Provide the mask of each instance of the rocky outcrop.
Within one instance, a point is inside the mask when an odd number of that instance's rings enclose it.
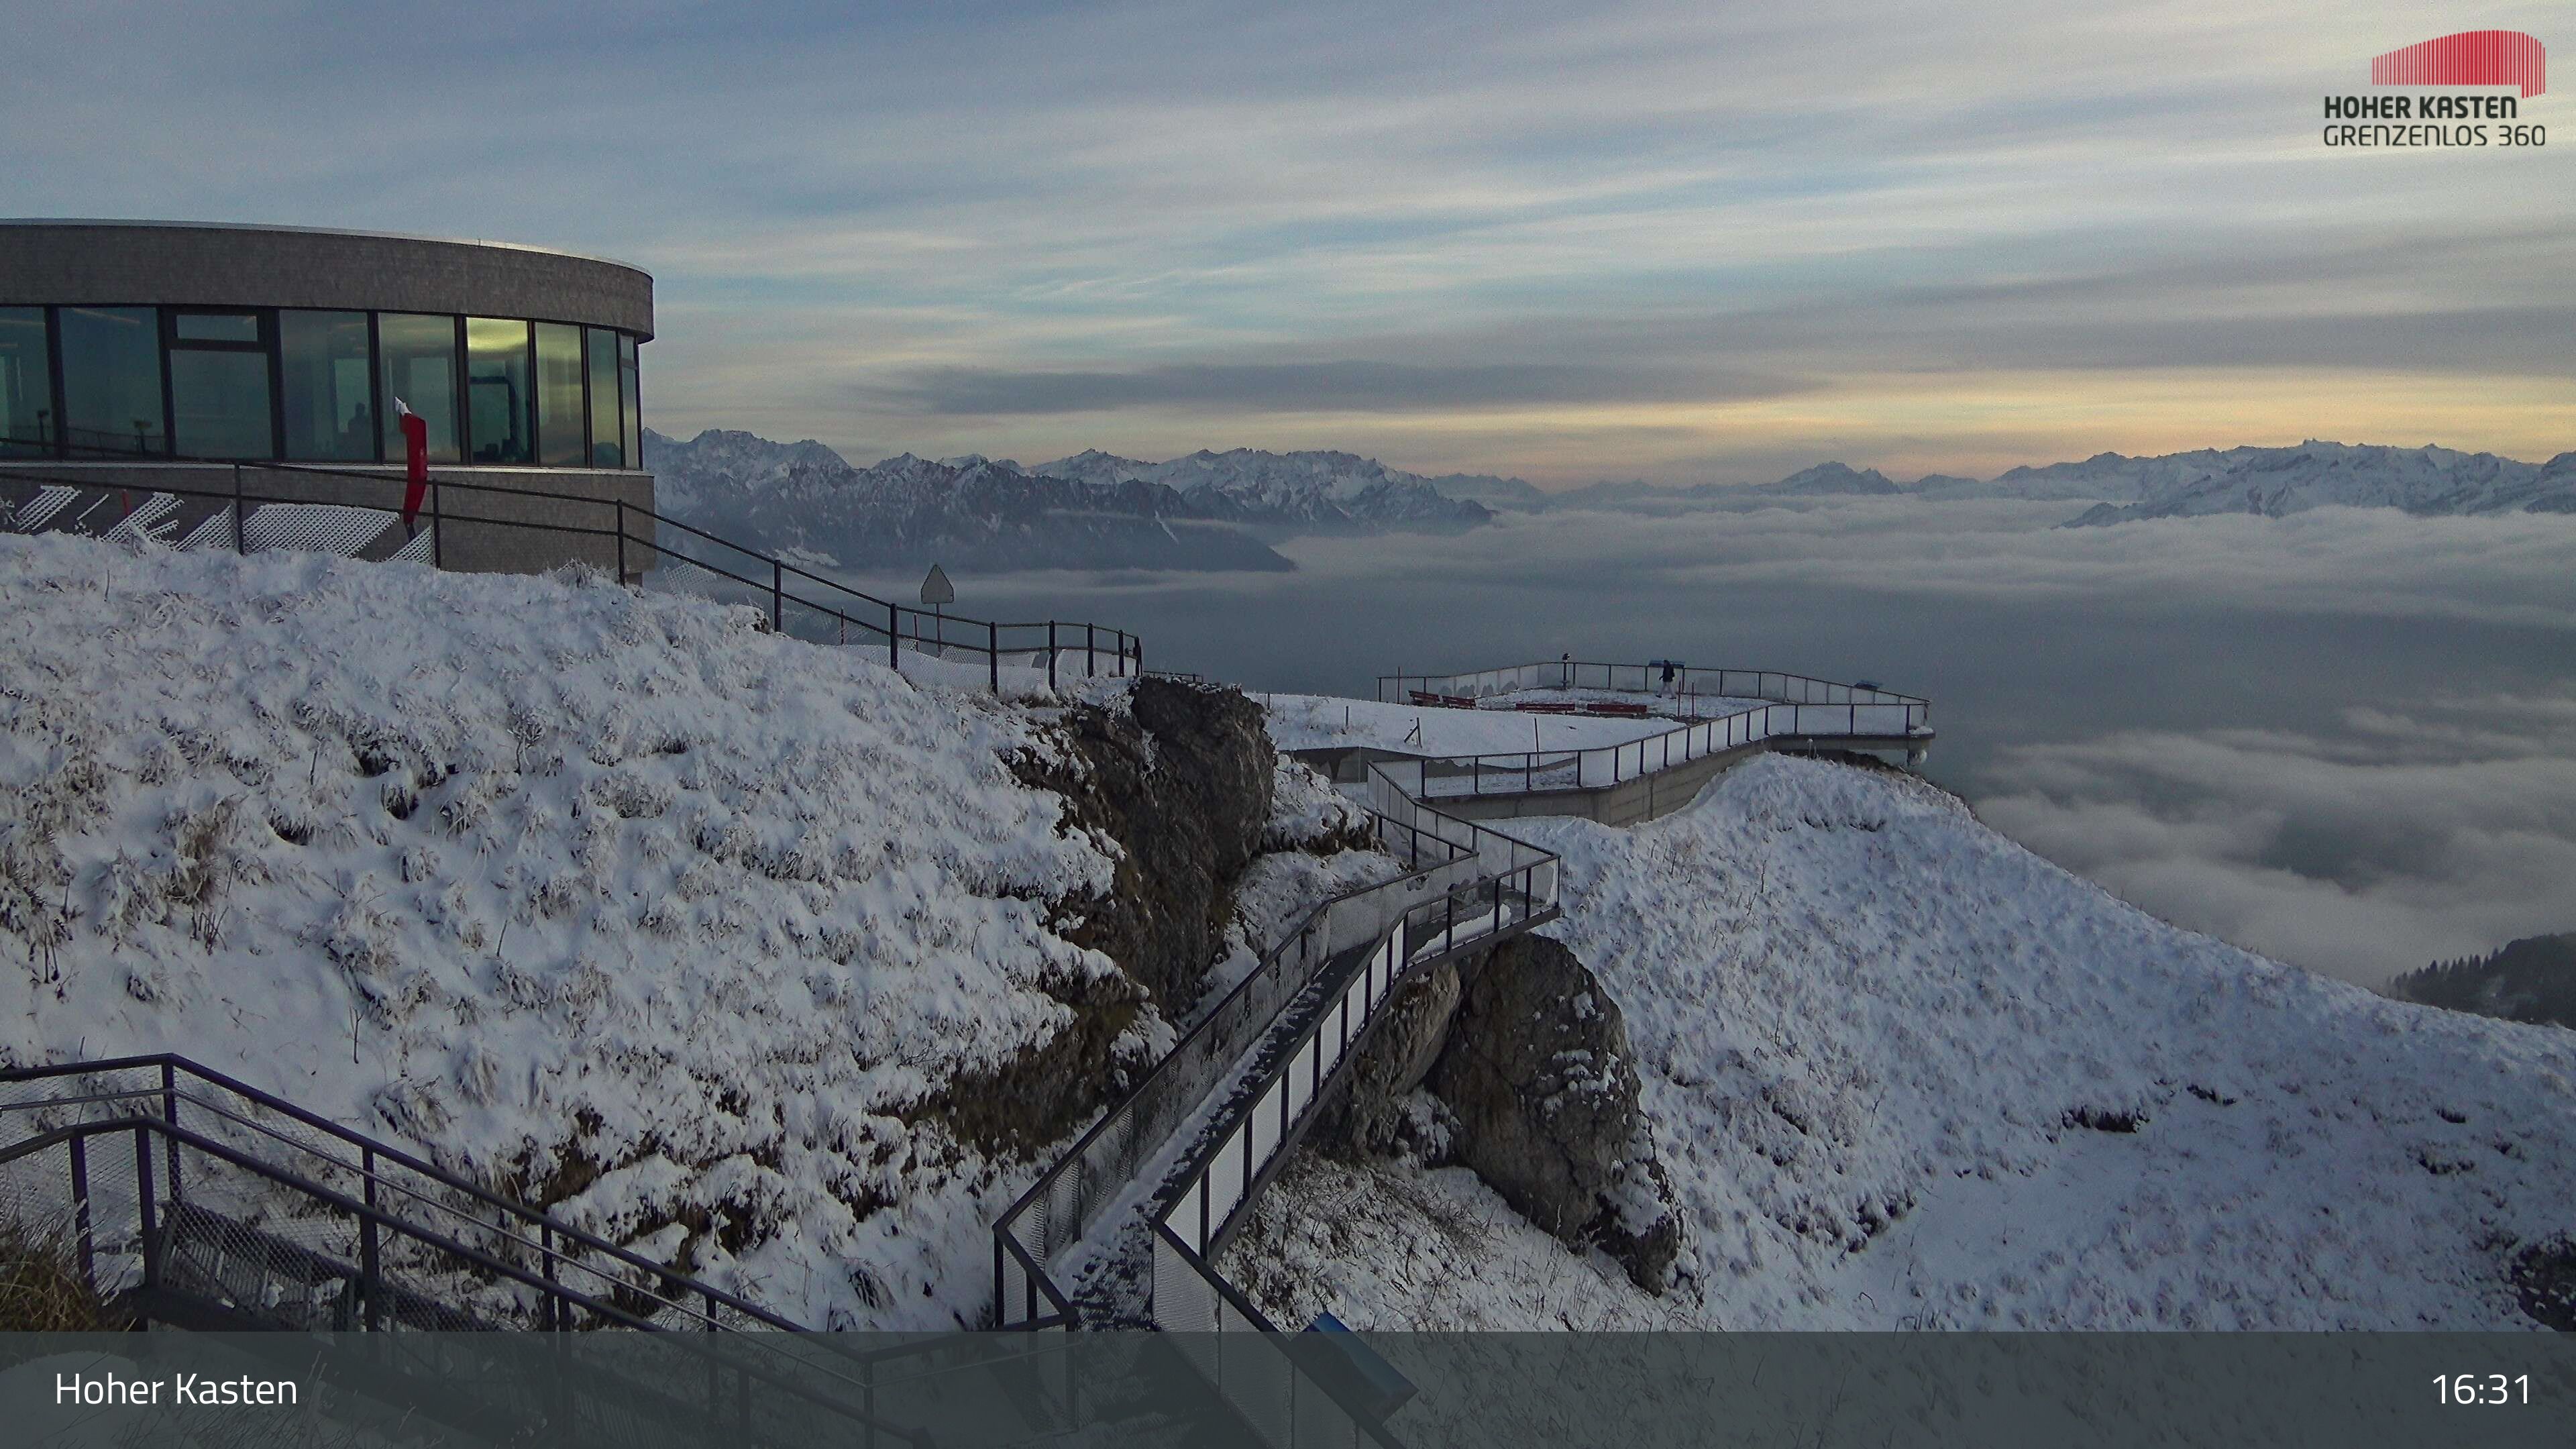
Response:
[[[1237,690],[1148,678],[1135,684],[1126,712],[1087,705],[1066,711],[1060,727],[1068,749],[1062,762],[1021,761],[1016,768],[1023,782],[1061,794],[1067,803],[1061,829],[1094,831],[1117,844],[1119,861],[1108,893],[1059,902],[1058,934],[1108,955],[1147,991],[1166,1015],[1176,1014],[1195,999],[1230,922],[1233,884],[1262,845],[1270,817],[1276,762],[1260,709]]]
[[[1011,763],[1021,781],[1064,798],[1059,830],[1092,832],[1112,843],[1116,871],[1109,891],[1052,902],[1052,929],[1063,938],[1104,953],[1122,968],[1121,976],[1047,980],[1040,985],[1072,1011],[1066,1029],[986,1073],[962,1075],[909,1115],[937,1120],[962,1140],[988,1152],[1058,1140],[1111,1098],[1146,1061],[1119,1059],[1119,1046],[1149,1003],[1170,1017],[1191,1001],[1221,949],[1236,884],[1268,832],[1277,763],[1258,709],[1237,691],[1146,678],[1135,685],[1123,710],[1087,705],[1066,710],[1059,724],[1064,749],[1054,759],[1023,757]]]
[[[1526,1219],[1575,1248],[1600,1247],[1650,1293],[1666,1288],[1681,1239],[1670,1186],[1655,1156],[1624,1019],[1591,971],[1559,941],[1528,934],[1460,964],[1432,968],[1407,983],[1352,1072],[1346,1098],[1320,1127],[1319,1144],[1348,1155],[1395,1152],[1470,1167]],[[1428,1135],[1413,1093],[1425,1087],[1437,1099],[1440,1120]]]
[[[1458,965],[1453,960],[1428,967],[1401,986],[1384,1009],[1367,1047],[1354,1062],[1344,1090],[1316,1125],[1315,1141],[1348,1155],[1409,1155],[1435,1160],[1445,1159],[1448,1143],[1424,1141],[1407,1102],[1434,1070],[1446,1045],[1463,986]]]

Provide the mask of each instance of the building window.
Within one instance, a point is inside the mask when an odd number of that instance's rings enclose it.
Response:
[[[473,463],[526,464],[533,460],[531,411],[533,405],[530,324],[519,320],[472,318],[466,319],[469,446]]]
[[[640,442],[639,376],[637,343],[633,335],[619,334],[620,367],[620,392],[623,423],[622,439],[625,467],[636,468],[644,467]]]
[[[157,308],[59,307],[58,322],[65,413],[63,437],[72,457],[165,454],[163,377]]]
[[[581,329],[573,325],[541,322],[534,325],[537,366],[538,435],[541,463],[550,466],[578,467],[585,464],[587,452]]]
[[[0,307],[0,457],[50,455],[53,449],[51,378],[44,310],[39,307]]]
[[[283,376],[284,456],[291,460],[319,462],[362,462],[376,459],[377,433],[369,357],[368,320],[366,313],[287,310],[277,315]]]
[[[586,328],[588,365],[591,450],[590,461],[593,467],[616,468],[624,467],[619,414],[619,371],[616,344],[618,335],[610,329]]]
[[[261,316],[254,312],[170,311],[169,374],[174,453],[185,458],[266,458],[275,456],[269,359]]]
[[[252,312],[183,311],[172,314],[173,337],[175,341],[260,345],[262,340],[259,315]]]
[[[407,455],[393,404],[399,400],[426,420],[429,461],[453,463],[461,461],[458,425],[458,319],[453,316],[389,313],[378,315],[378,348],[381,360],[383,413],[379,423],[387,460],[401,460]]]

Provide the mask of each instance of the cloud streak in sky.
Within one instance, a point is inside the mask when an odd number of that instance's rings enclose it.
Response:
[[[936,414],[995,415],[1097,412],[1159,405],[1235,413],[1298,412],[1417,412],[1545,403],[1637,401],[1661,402],[1785,396],[1820,386],[1795,379],[1652,368],[1524,363],[1434,365],[1346,360],[1321,362],[1173,365],[1126,371],[1016,371],[954,367],[928,369],[879,393],[883,400]]]
[[[2521,154],[2333,153],[2317,141],[2319,95],[2364,88],[2369,56],[2426,28],[2411,3],[2150,3],[2092,10],[2021,0],[1856,3],[1245,7],[1198,3],[733,8],[665,0],[598,12],[465,0],[423,26],[416,6],[256,4],[209,9],[35,0],[14,10],[0,153],[17,209],[37,214],[195,216],[503,237],[627,257],[657,272],[664,323],[645,363],[657,427],[750,426],[848,448],[1051,456],[1092,444],[1157,457],[1204,445],[1355,446],[1412,468],[1522,471],[1540,479],[1748,477],[1836,452],[1858,463],[1970,472],[2087,453],[2337,436],[2547,454],[2576,433],[2562,336],[2576,312],[2576,179],[2565,146]],[[2563,8],[2511,0],[2478,21],[2551,35]]]

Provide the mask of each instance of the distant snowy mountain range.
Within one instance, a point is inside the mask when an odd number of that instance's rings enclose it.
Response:
[[[2207,449],[2148,458],[2104,452],[2086,460],[2012,469],[1988,481],[1934,474],[1903,485],[1877,472],[1828,461],[1771,484],[1661,487],[1640,482],[1606,483],[1543,496],[1536,507],[1679,511],[1712,506],[1740,506],[1769,498],[1912,494],[1935,500],[1984,499],[2083,502],[2095,505],[2068,522],[2088,527],[2140,519],[2239,513],[2277,516],[2322,506],[2394,507],[2419,516],[2576,511],[2576,452],[2563,453],[2543,464],[2434,447],[2410,448],[2311,441],[2295,447]]]
[[[934,461],[905,454],[860,469],[820,442],[775,443],[741,431],[709,430],[686,442],[646,430],[644,462],[656,474],[659,505],[674,518],[765,549],[794,549],[844,567],[910,566],[932,556],[954,566],[988,570],[1055,567],[1172,570],[1284,570],[1293,566],[1268,544],[1297,534],[1472,529],[1493,517],[1483,504],[1442,495],[1428,480],[1344,452],[1205,452],[1156,464],[1092,451],[1033,467],[971,455]]]
[[[770,550],[794,550],[841,567],[914,566],[929,557],[970,569],[1284,570],[1294,566],[1270,545],[1297,535],[1456,531],[1486,524],[1498,513],[1587,509],[1670,513],[1764,505],[1785,499],[1915,495],[1928,500],[2011,499],[2092,504],[2067,522],[2076,526],[2227,513],[2279,516],[2327,505],[2398,508],[2417,516],[2576,512],[2576,451],[2537,465],[2487,453],[2320,442],[2134,457],[2108,452],[2077,462],[2015,468],[1988,481],[1934,474],[1908,484],[1829,460],[1766,485],[1606,482],[1550,493],[1518,478],[1456,474],[1430,478],[1341,451],[1204,451],[1156,463],[1091,450],[1032,466],[974,455],[931,461],[905,454],[861,469],[821,442],[776,443],[742,431],[710,430],[685,442],[646,430],[645,453],[664,510],[680,520]]]

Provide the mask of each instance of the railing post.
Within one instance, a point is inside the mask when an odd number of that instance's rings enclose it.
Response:
[[[73,1137],[68,1144],[70,1175],[78,1259],[83,1283],[96,1296],[92,1210],[89,1201],[86,1163],[86,1137]]]
[[[783,561],[773,559],[773,599],[772,616],[773,632],[783,632]]]
[[[173,1129],[177,1127],[177,1097],[175,1089],[175,1069],[171,1063],[164,1062],[161,1067],[164,1119]],[[181,1196],[180,1147],[174,1135],[167,1143],[170,1179],[169,1186],[174,1202]]]
[[[540,1220],[541,1275],[549,1285],[557,1284],[555,1261],[550,1222]],[[558,1295],[549,1294],[546,1299],[542,1325],[547,1330],[562,1332],[566,1327],[562,1301]]]
[[[998,623],[988,621],[988,655],[990,687],[993,693],[999,694],[999,670]]]
[[[371,1213],[362,1217],[360,1234],[362,1264],[361,1303],[365,1331],[380,1331],[383,1323],[380,1238],[378,1220]],[[362,1148],[363,1201],[370,1210],[378,1206],[376,1165],[372,1147]]]
[[[898,606],[890,601],[887,606],[888,612],[888,622],[887,629],[890,667],[900,671],[899,646],[899,627]]]
[[[148,1128],[137,1125],[135,1145],[144,1287],[157,1288],[160,1283],[159,1229]]]
[[[1048,684],[1051,692],[1057,687],[1057,623],[1051,619],[1048,624]]]
[[[235,463],[232,468],[233,493],[232,516],[237,556],[246,555],[244,523],[244,494],[241,464]]]
[[[626,555],[626,508],[624,499],[616,499],[616,562],[618,582],[623,587],[627,582]]]

